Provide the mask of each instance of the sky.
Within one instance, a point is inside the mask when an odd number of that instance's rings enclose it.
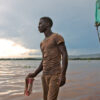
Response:
[[[61,34],[64,38],[66,46],[68,53],[68,55],[72,55],[89,54],[100,53],[100,43],[99,43],[97,34],[96,29],[94,26],[95,20],[95,4],[96,0],[40,0],[0,0],[0,47],[2,48],[0,51],[0,58],[7,57],[41,57],[40,42],[45,38],[43,33],[39,33],[38,28],[39,19],[44,16],[50,16],[54,23],[52,29],[53,32]]]

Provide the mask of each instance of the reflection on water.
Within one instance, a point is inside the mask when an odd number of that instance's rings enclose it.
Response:
[[[26,76],[29,72],[33,72],[35,68],[39,66],[40,61],[32,60],[34,61],[30,60],[22,60],[24,61],[20,60],[13,60],[15,61],[11,60],[13,61],[7,60],[9,61],[0,61],[0,96],[3,95],[10,94],[8,95],[19,94],[23,94],[24,88],[24,81],[26,80],[24,80]],[[41,75],[37,76],[37,77],[34,84],[36,89],[33,90],[33,92],[41,91],[40,90],[40,85],[37,85],[36,82],[38,81],[40,83],[39,77]],[[26,66],[30,66],[31,67],[26,67]]]
[[[23,94],[24,88],[24,80],[26,76],[29,72],[33,72],[36,67],[38,67],[40,63],[40,60],[13,60],[3,61],[4,60],[0,61],[0,96],[9,95]],[[69,63],[67,73],[67,82],[66,87],[68,91],[69,88],[69,94],[72,88],[74,93],[74,89],[80,91],[84,88],[92,88],[89,90],[94,89],[100,89],[99,85],[100,83],[100,77],[99,79],[100,73],[100,61],[69,61]],[[41,78],[40,79],[41,74],[40,74],[36,77],[33,88],[33,92],[37,92],[42,91]],[[63,91],[63,88],[62,89]]]

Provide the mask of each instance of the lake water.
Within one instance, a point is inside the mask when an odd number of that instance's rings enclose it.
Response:
[[[100,95],[100,60],[90,60],[92,61],[84,60],[78,60],[72,61],[70,60],[68,65],[67,76],[66,75],[67,80],[66,85],[65,87],[61,89],[61,92],[63,92],[63,90],[69,92],[67,93],[78,91],[77,93],[83,91],[82,93],[87,95],[91,95],[91,96],[95,94],[96,97],[97,95],[99,99]],[[0,63],[0,98],[1,98],[13,95],[23,94],[24,88],[24,84],[26,75],[30,72],[33,72],[39,65],[41,61],[39,60],[5,60],[1,60]],[[33,92],[38,93],[38,92],[42,92],[41,77],[41,72],[36,78],[34,83]],[[76,99],[67,99],[70,100],[81,100],[77,98],[80,96],[76,96]],[[66,100],[65,98],[64,100]],[[83,100],[85,100],[84,98]]]

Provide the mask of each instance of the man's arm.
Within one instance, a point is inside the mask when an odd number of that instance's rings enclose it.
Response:
[[[68,65],[68,55],[64,41],[62,44],[61,42],[58,46],[59,49],[62,55],[62,64],[61,77],[61,81],[60,79],[61,83],[60,81],[60,86],[63,86],[65,84],[66,78],[66,73]]]
[[[36,77],[38,73],[39,74],[43,69],[43,63],[42,65],[43,60],[42,60],[38,68],[35,70],[34,74]]]
[[[29,73],[26,78],[32,77],[36,77],[43,69],[43,63],[42,65],[43,61],[44,60],[42,60],[39,66],[35,71],[34,73]]]

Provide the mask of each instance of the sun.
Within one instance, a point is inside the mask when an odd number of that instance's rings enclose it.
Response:
[[[28,49],[24,47],[19,44],[17,44],[11,40],[5,39],[0,39],[0,58],[9,58],[14,57],[12,58],[16,57],[25,57],[26,56],[27,58],[29,51],[30,53],[30,49]],[[31,51],[32,51],[32,50],[31,49]],[[34,52],[35,52],[35,51],[34,50]],[[25,54],[26,55],[24,55],[24,54]],[[23,55],[23,56],[22,56],[22,55]]]

